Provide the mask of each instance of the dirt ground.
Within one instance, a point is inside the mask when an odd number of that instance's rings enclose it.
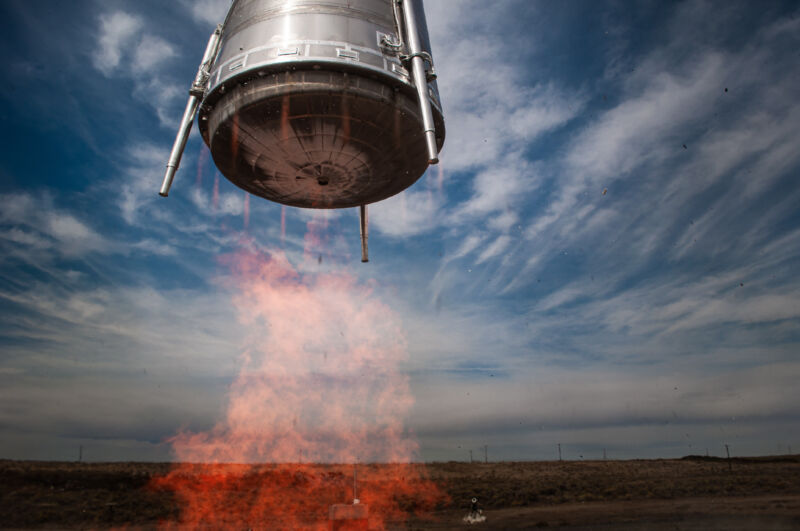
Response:
[[[800,529],[800,495],[739,496],[724,498],[682,498],[670,500],[640,500],[567,503],[557,505],[485,510],[486,522],[470,525],[462,521],[467,512],[450,510],[436,513],[433,520],[421,522],[415,520],[404,525],[397,525],[395,529],[455,530],[472,529],[531,529],[556,528],[566,531],[601,530],[631,531],[636,530],[680,530],[693,531],[716,530],[774,530],[779,531]]]
[[[438,485],[444,495],[432,514],[390,524],[390,529],[525,529],[556,528],[568,530],[599,529],[615,530],[800,529],[800,456],[724,459],[696,457],[661,460],[498,463],[436,463],[425,465],[426,475]],[[155,529],[161,521],[180,525],[180,506],[170,493],[149,488],[152,478],[165,475],[171,468],[170,464],[132,463],[59,463],[0,461],[0,529]],[[463,522],[472,497],[477,497],[487,521],[471,526]],[[414,500],[403,500],[409,511],[415,510]],[[258,473],[268,478],[268,469]]]

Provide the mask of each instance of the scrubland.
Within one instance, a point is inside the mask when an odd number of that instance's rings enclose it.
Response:
[[[416,513],[423,503],[430,506],[431,492],[419,492],[419,497],[404,495],[398,504],[412,516],[409,520],[389,522],[390,529],[457,529],[466,527],[460,518],[467,513],[471,497],[476,497],[488,520],[477,526],[486,529],[521,529],[551,527],[571,529],[749,529],[800,529],[800,456],[721,459],[696,457],[666,460],[465,463],[456,462],[409,465],[415,477],[420,471],[438,486],[434,510],[423,516]],[[174,466],[167,463],[75,463],[0,461],[0,528],[37,528],[106,529],[116,527],[143,529],[181,522],[181,506],[175,494],[167,489],[154,487],[153,479],[166,475]],[[330,487],[346,503],[352,484],[352,467],[333,465],[306,465],[296,472],[300,485],[309,474],[324,476]],[[243,467],[221,465],[218,472],[245,470],[247,481],[230,482],[229,489],[257,489],[261,482],[271,482],[277,473],[285,474],[292,465]],[[359,481],[359,490],[367,492],[371,481],[380,481],[381,465],[362,465],[364,480]],[[252,528],[270,528],[269,524],[253,521]]]

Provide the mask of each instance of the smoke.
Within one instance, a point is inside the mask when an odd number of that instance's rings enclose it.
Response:
[[[381,529],[387,519],[402,519],[408,509],[430,509],[440,495],[434,485],[425,479],[422,465],[414,465],[418,445],[403,426],[413,402],[406,376],[398,368],[407,357],[406,341],[398,316],[369,289],[345,273],[299,274],[282,252],[262,253],[242,251],[223,260],[231,270],[238,320],[250,331],[240,361],[241,369],[230,389],[226,415],[211,431],[198,433],[181,432],[171,440],[178,464],[169,475],[154,482],[155,487],[173,490],[183,506],[181,525],[240,526],[244,528],[271,522],[274,527],[324,528],[328,506],[352,499],[352,468],[355,463],[389,463],[382,466],[370,465],[359,468],[359,499],[370,507],[370,527]],[[312,229],[307,238],[318,239]]]

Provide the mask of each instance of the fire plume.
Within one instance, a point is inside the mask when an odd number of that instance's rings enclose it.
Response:
[[[154,488],[172,490],[183,508],[179,522],[165,527],[200,528],[328,529],[327,515],[330,505],[353,502],[353,469],[358,466],[358,499],[369,507],[369,529],[384,529],[388,522],[402,521],[410,512],[430,510],[443,496],[426,476],[424,466],[415,463],[417,447],[403,423],[414,400],[399,365],[408,357],[400,318],[370,290],[345,273],[300,274],[282,253],[239,252],[225,260],[233,272],[234,301],[240,321],[250,331],[241,360],[241,370],[230,389],[226,416],[211,430],[203,433],[180,433],[171,440],[178,464],[169,474],[152,482]]]

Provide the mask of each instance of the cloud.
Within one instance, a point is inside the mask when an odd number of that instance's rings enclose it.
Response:
[[[560,428],[582,429],[592,427],[665,425],[673,422],[703,424],[711,424],[737,417],[783,417],[800,414],[798,407],[786,397],[799,395],[794,389],[793,381],[800,371],[798,363],[778,363],[705,375],[678,371],[663,375],[607,372],[597,368],[590,375],[551,369],[532,371],[522,368],[508,376],[493,368],[477,372],[441,374],[427,377],[420,375],[417,381],[418,410],[415,429],[429,435],[473,434],[478,426],[490,426],[499,431],[513,430],[521,419],[528,426],[545,426],[550,430]],[[438,379],[446,380],[450,392],[445,396],[427,385]]]
[[[162,62],[178,55],[173,45],[160,38],[149,35],[145,35],[134,51],[132,61],[132,71],[139,73],[143,73],[150,72]]]
[[[86,216],[55,203],[53,196],[46,194],[13,193],[0,195],[0,249],[4,250],[6,263],[11,259],[39,268],[47,268],[50,274],[63,274],[77,278],[84,274],[78,271],[60,270],[64,265],[63,260],[79,260],[86,264],[98,256],[130,256],[134,255],[171,256],[177,252],[171,242],[157,241],[150,238],[138,239],[134,234],[125,234],[122,238],[119,232],[112,231],[107,227],[97,223],[97,217]],[[139,208],[129,201],[127,207],[135,210]],[[101,213],[96,209],[93,214],[97,216]]]
[[[451,255],[449,255],[449,258],[453,259],[462,257],[468,255],[478,247],[484,240],[486,236],[481,234],[476,234],[474,233],[469,235],[461,241],[459,248]]]
[[[800,161],[797,150],[790,148],[791,139],[800,133],[799,110],[789,94],[792,77],[784,75],[793,60],[785,51],[796,38],[774,29],[785,22],[772,22],[749,34],[743,45],[735,50],[711,42],[705,46],[687,46],[684,33],[695,32],[707,17],[677,10],[666,42],[630,64],[631,74],[620,80],[620,94],[615,104],[573,132],[563,155],[537,167],[544,177],[541,186],[544,208],[531,210],[524,231],[533,249],[509,261],[507,293],[527,285],[569,248],[592,252],[585,265],[603,264],[603,273],[619,280],[636,267],[646,267],[654,257],[668,257],[675,266],[679,261],[713,259],[737,263],[754,254],[769,238],[767,226],[788,213],[786,200],[765,199],[786,183],[787,172]],[[615,271],[606,271],[609,263],[621,264]]]
[[[120,197],[120,211],[123,218],[127,223],[132,225],[136,223],[144,207],[157,199],[158,176],[162,176],[169,154],[168,147],[158,146],[149,142],[137,142],[129,145],[127,151],[124,164],[124,177]]]
[[[622,176],[636,166],[644,163],[648,158],[663,159],[667,152],[673,152],[680,146],[677,128],[689,126],[710,108],[719,93],[719,81],[724,63],[723,58],[717,53],[709,52],[690,64],[687,72],[671,73],[665,66],[649,68],[659,71],[646,84],[639,95],[626,99],[578,137],[566,160],[568,167],[585,178],[594,180],[598,184],[610,176]],[[667,143],[672,138],[675,144]]]
[[[51,250],[63,257],[81,256],[92,252],[106,254],[119,250],[116,244],[104,237],[71,213],[57,209],[49,196],[36,197],[25,193],[0,195],[0,223],[9,227],[3,234],[5,241],[11,244],[18,250],[25,253],[30,252],[32,256],[46,257]]]
[[[1,450],[6,457],[66,459],[79,444],[85,445],[87,459],[169,459],[169,453],[156,447],[172,435],[178,425],[202,430],[212,425],[222,406],[225,391],[232,378],[242,332],[233,318],[228,295],[223,290],[217,291],[121,286],[91,287],[91,279],[76,282],[58,277],[52,282],[30,282],[22,289],[0,288],[0,299],[8,310],[0,324],[0,332],[6,340],[0,371],[0,400],[6,405],[0,413],[3,434]],[[14,445],[14,439],[28,437],[44,445]]]
[[[479,256],[475,263],[480,264],[502,253],[508,247],[511,242],[511,238],[507,236],[500,236],[490,243]]]
[[[141,17],[122,11],[116,11],[100,15],[97,43],[98,51],[93,58],[93,65],[107,77],[116,76],[131,79],[133,87],[132,93],[136,98],[152,107],[156,112],[162,126],[177,127],[180,109],[177,103],[179,95],[186,94],[187,90],[171,82],[163,70],[163,64],[180,55],[174,45],[160,37],[143,32],[147,26]],[[188,87],[190,80],[184,85]]]
[[[97,50],[93,57],[93,63],[95,67],[107,76],[119,67],[125,48],[129,46],[139,34],[143,26],[143,21],[138,17],[121,11],[101,15],[99,19],[100,26],[98,35]]]
[[[546,134],[564,127],[580,114],[586,103],[586,97],[579,92],[561,87],[554,82],[532,83],[507,50],[519,46],[527,50],[538,46],[529,36],[496,38],[507,29],[504,17],[519,6],[498,12],[478,2],[462,3],[455,11],[448,2],[429,2],[426,6],[447,127],[447,137],[440,164],[450,180],[457,180],[459,190],[469,190],[469,194],[457,193],[458,201],[442,205],[438,218],[455,236],[464,237],[478,225],[499,235],[499,242],[508,242],[506,234],[521,216],[519,210],[543,182],[526,151]],[[491,75],[476,75],[477,72],[491,72]],[[498,255],[489,253],[484,260]],[[527,3],[525,9],[533,9]]]
[[[467,38],[461,31],[440,37],[448,43],[437,56],[447,127],[446,145],[442,154],[442,162],[447,170],[456,171],[491,166],[505,155],[516,151],[536,140],[543,134],[562,126],[578,115],[584,104],[583,98],[551,85],[530,85],[521,79],[518,71],[510,62],[498,61],[503,55],[501,45],[488,37],[480,35]],[[476,78],[471,74],[477,70],[491,70],[493,75]]]
[[[504,210],[488,220],[488,226],[492,229],[501,232],[506,232],[519,222],[519,216],[515,212],[508,210]],[[519,225],[518,228],[522,228]]]
[[[421,189],[414,187],[388,199],[369,206],[370,223],[384,235],[396,237],[409,237],[434,230],[441,222],[441,213],[444,206],[441,195],[429,190]]]
[[[67,214],[50,213],[46,215],[45,229],[50,236],[56,239],[63,253],[67,255],[81,255],[88,252],[108,252],[112,247],[109,241],[80,221],[71,215]]]
[[[182,0],[182,2],[190,11],[195,20],[211,25],[221,24],[224,20],[228,10],[231,5],[231,0]]]
[[[219,201],[219,213],[225,215],[241,216],[244,211],[244,196],[245,192],[233,192],[231,193],[225,193],[220,196]]]
[[[433,316],[416,307],[407,321],[412,357],[412,385],[417,401],[412,428],[422,437],[430,459],[453,459],[456,446],[491,444],[496,456],[542,458],[538,445],[519,447],[512,441],[529,440],[594,445],[602,441],[615,446],[621,455],[646,457],[677,456],[692,453],[684,443],[678,448],[667,448],[689,432],[696,447],[720,445],[719,425],[736,434],[740,449],[745,444],[758,448],[757,436],[744,436],[753,423],[770,421],[770,436],[779,436],[781,423],[800,414],[790,397],[796,395],[793,382],[800,367],[792,356],[797,342],[770,346],[746,332],[730,337],[711,331],[706,341],[687,340],[687,329],[656,338],[636,323],[651,320],[665,302],[654,297],[637,304],[627,293],[626,300],[597,301],[589,312],[586,305],[566,306],[554,316],[546,314],[587,292],[576,285],[517,321],[512,312],[496,309],[494,318],[462,303],[445,305]],[[616,330],[597,326],[593,323],[607,317],[610,324],[615,309],[628,312]],[[649,441],[652,449],[639,446],[635,440],[648,430],[663,429],[660,440]],[[682,315],[681,309],[665,309],[660,333],[674,320],[667,314]],[[750,318],[748,304],[741,305],[742,325]],[[678,279],[675,284],[691,291],[699,289]],[[663,286],[658,293],[666,297],[673,286]],[[695,330],[710,332],[707,323]],[[772,301],[765,301],[765,308],[773,308]],[[643,288],[640,297],[649,297]],[[570,334],[582,338],[575,342]]]
[[[515,216],[514,209],[522,203],[530,193],[534,192],[540,183],[535,169],[524,159],[516,155],[512,155],[504,160],[498,160],[497,164],[486,168],[476,173],[472,183],[472,196],[454,209],[450,216],[451,224],[463,223],[471,218],[484,216],[498,211],[504,212],[506,216]],[[492,226],[498,226],[496,219],[492,221]]]

